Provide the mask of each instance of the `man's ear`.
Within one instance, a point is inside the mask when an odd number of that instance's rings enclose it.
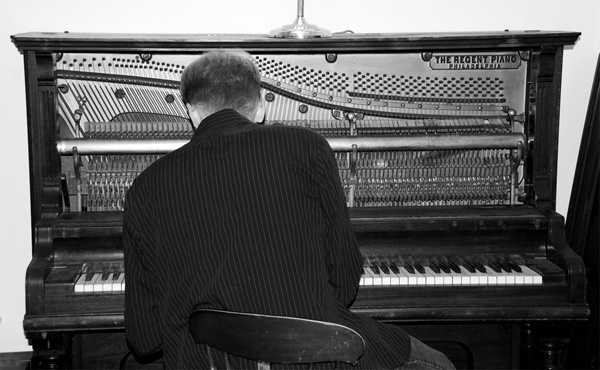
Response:
[[[195,129],[196,128],[197,128],[202,120],[203,119],[202,114],[198,106],[187,103],[186,104],[186,105],[188,112],[190,118]]]
[[[263,120],[264,122],[266,111],[265,113],[265,108],[263,99],[259,99],[259,101],[256,113],[254,118],[254,122],[259,123],[263,123]]]

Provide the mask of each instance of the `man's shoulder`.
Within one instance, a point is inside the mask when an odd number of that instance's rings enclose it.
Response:
[[[166,154],[160,157],[153,160],[149,159],[150,162],[147,167],[142,170],[136,177],[132,185],[132,188],[135,184],[139,189],[143,185],[147,185],[151,183],[151,182],[164,176],[164,172],[170,168],[172,168],[171,162],[172,162],[177,154],[176,152],[182,148],[179,148],[172,152]]]

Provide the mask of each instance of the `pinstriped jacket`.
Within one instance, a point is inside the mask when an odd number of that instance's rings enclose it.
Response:
[[[124,221],[124,246],[127,287],[125,294],[125,319],[127,340],[134,353],[141,355],[163,350],[164,366],[169,369],[208,368],[205,356],[193,342],[187,324],[189,315],[196,307],[292,316],[336,322],[353,328],[364,337],[366,348],[356,367],[367,369],[395,368],[405,362],[410,350],[409,336],[400,329],[353,313],[348,309],[355,297],[362,268],[362,259],[354,236],[334,155],[325,139],[310,130],[283,126],[266,126],[252,123],[234,110],[224,110],[204,119],[188,144],[158,160],[136,178],[126,197]],[[242,359],[234,359],[238,368],[256,367]]]

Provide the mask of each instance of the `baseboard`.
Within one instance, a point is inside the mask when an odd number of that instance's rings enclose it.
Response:
[[[30,360],[32,356],[32,351],[26,352],[10,352],[0,353],[0,370],[25,370],[28,366]]]

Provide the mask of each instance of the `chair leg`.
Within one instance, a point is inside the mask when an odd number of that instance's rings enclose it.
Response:
[[[259,370],[270,370],[270,363],[269,363],[262,361],[258,361],[257,364],[258,365],[257,368]]]
[[[210,370],[217,370],[216,366],[215,366],[212,354],[212,349],[210,346],[206,345],[205,344],[207,355],[208,357]]]
[[[226,368],[228,370],[232,370],[232,369],[229,358],[229,354],[226,352],[224,352],[224,356]]]

